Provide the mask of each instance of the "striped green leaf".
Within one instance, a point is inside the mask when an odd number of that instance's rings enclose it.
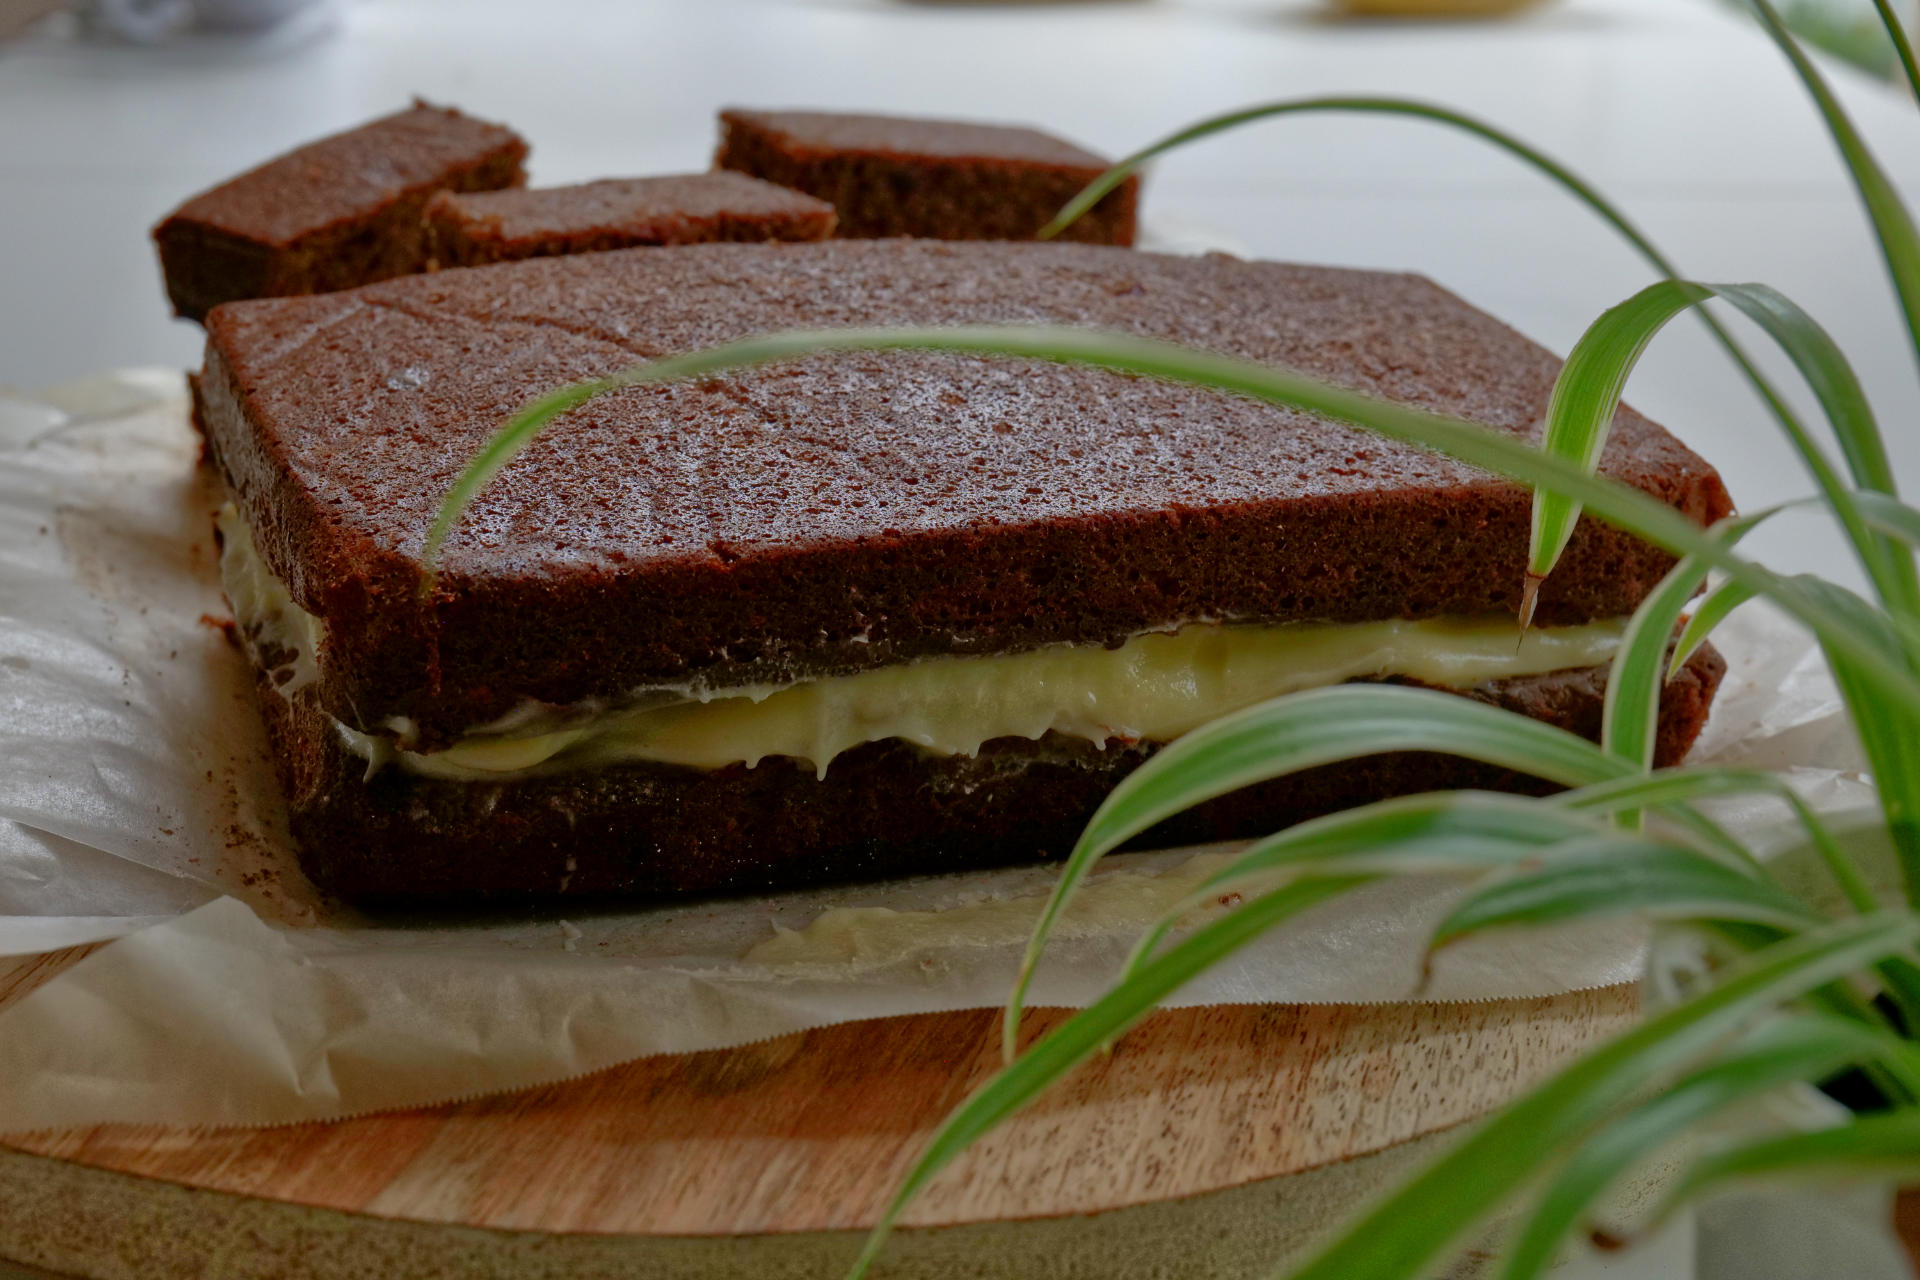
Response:
[[[1884,1112],[1865,1114],[1831,1128],[1786,1134],[1723,1148],[1693,1163],[1669,1189],[1668,1197],[1655,1222],[1663,1219],[1680,1205],[1729,1183],[1830,1178],[1909,1178],[1920,1171],[1920,1107],[1905,1107]]]
[[[1430,944],[1435,950],[1468,935],[1493,928],[1558,923],[1571,920],[1636,913],[1657,920],[1737,920],[1795,930],[1816,923],[1822,918],[1767,879],[1692,851],[1592,836],[1563,846],[1543,865],[1495,877],[1458,904],[1437,927]]]
[[[1499,148],[1554,182],[1611,227],[1669,282],[1680,283],[1684,277],[1672,261],[1615,205],[1565,165],[1496,126],[1442,106],[1393,97],[1333,96],[1274,102],[1228,112],[1196,122],[1123,159],[1077,195],[1041,233],[1043,238],[1054,235],[1085,213],[1149,159],[1193,142],[1258,121],[1297,115],[1357,113],[1398,117],[1447,126]],[[1710,331],[1796,446],[1805,454],[1811,440],[1790,405],[1742,347],[1709,310],[1696,309],[1697,318]]]
[[[513,416],[456,481],[431,525],[422,553],[430,588],[438,551],[481,486],[549,423],[590,398],[626,386],[679,379],[825,351],[902,349],[951,351],[1056,360],[1191,383],[1283,405],[1349,423],[1563,495],[1610,522],[1676,555],[1692,555],[1767,594],[1836,651],[1854,659],[1888,700],[1920,718],[1920,679],[1903,663],[1890,663],[1884,651],[1832,621],[1796,582],[1732,554],[1686,516],[1644,493],[1597,476],[1508,436],[1463,421],[1370,397],[1282,370],[1166,343],[1070,328],[967,326],[929,329],[798,331],[757,337],[633,366],[615,375],[552,393]]]
[[[1365,882],[1365,878],[1303,880],[1254,898],[1232,912],[1200,928],[1142,968],[1127,985],[1117,987],[1063,1023],[995,1075],[948,1116],[915,1163],[878,1222],[849,1274],[849,1280],[864,1276],[877,1259],[898,1216],[923,1187],[972,1142],[1032,1100],[1068,1071],[1138,1022],[1187,981],[1224,960],[1293,915]]]
[[[1826,332],[1777,291],[1755,285],[1713,285],[1668,280],[1650,286],[1603,314],[1583,335],[1567,358],[1549,401],[1543,449],[1591,473],[1600,458],[1626,382],[1653,337],[1678,313],[1714,296],[1726,298],[1768,333],[1806,374],[1863,486],[1891,490],[1892,480],[1876,426],[1850,366]],[[1910,553],[1890,545],[1867,526],[1854,492],[1790,409],[1776,415],[1829,506],[1847,532],[1855,554],[1885,600],[1909,617],[1920,616],[1920,585]],[[1577,524],[1582,506],[1562,494],[1544,488],[1535,493],[1528,571],[1530,584],[1536,584],[1552,570]]]
[[[1828,1014],[1788,1014],[1763,1026],[1710,1065],[1682,1079],[1669,1090],[1606,1125],[1575,1152],[1531,1205],[1505,1250],[1501,1280],[1532,1280],[1548,1271],[1563,1243],[1624,1174],[1664,1149],[1697,1123],[1731,1106],[1797,1082],[1821,1080],[1848,1065],[1878,1063],[1906,1076],[1913,1085],[1920,1086],[1920,1055],[1913,1046],[1883,1029]]]
[[[1920,935],[1920,917],[1903,914],[1861,917],[1809,930],[1733,962],[1712,989],[1654,1016],[1585,1057],[1478,1127],[1437,1162],[1371,1207],[1293,1275],[1295,1280],[1399,1280],[1422,1273],[1556,1163],[1560,1153],[1583,1141],[1623,1107],[1687,1069],[1758,1016],[1911,946]]]
[[[1123,780],[1096,812],[1067,858],[1037,922],[1008,1003],[1003,1042],[1011,1055],[1032,974],[1059,918],[1099,858],[1172,815],[1245,786],[1313,766],[1390,751],[1429,750],[1467,757],[1569,786],[1623,775],[1631,767],[1571,733],[1451,694],[1397,686],[1351,684],[1282,697],[1216,721],[1177,740]]]
[[[1666,677],[1670,679],[1694,656],[1716,628],[1741,605],[1754,598],[1756,593],[1749,585],[1735,581],[1726,581],[1713,588],[1702,600],[1682,630],[1673,650]]]
[[[1906,319],[1908,332],[1916,351],[1920,356],[1920,232],[1898,191],[1879,164],[1813,62],[1798,45],[1769,0],[1751,0],[1767,31],[1794,69],[1824,119],[1865,206]]]
[[[1488,869],[1537,855],[1564,842],[1610,834],[1597,818],[1504,794],[1465,791],[1433,793],[1387,800],[1302,823],[1258,840],[1208,877],[1143,932],[1117,981],[1125,983],[1189,913],[1225,892],[1254,879],[1278,875],[1360,875],[1417,874]]]
[[[1894,12],[1888,0],[1874,0],[1875,8],[1894,46],[1909,88],[1916,96],[1920,96],[1920,65],[1917,65],[1913,48],[1903,24]]]

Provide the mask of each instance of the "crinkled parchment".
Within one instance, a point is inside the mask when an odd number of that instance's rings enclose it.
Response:
[[[0,1131],[108,1121],[265,1124],[416,1105],[559,1080],[646,1054],[726,1046],[837,1021],[999,1004],[1052,869],[1040,867],[576,916],[373,921],[321,900],[292,861],[243,660],[224,636],[206,489],[176,372],[144,371],[105,376],[28,401],[0,400],[0,882],[0,956],[117,938],[0,1013]],[[1306,914],[1178,993],[1174,1003],[1387,1001],[1414,997],[1424,938],[1461,886],[1441,879],[1382,881]],[[1869,802],[1856,749],[1818,656],[1800,633],[1765,608],[1748,608],[1723,633],[1732,669],[1698,756],[1784,770],[1824,808]],[[1644,945],[1638,927],[1615,921],[1483,936],[1443,952],[1425,1000],[1542,995],[1636,979]],[[1142,926],[1175,901],[1213,854],[1188,850],[1112,857],[1049,951],[1032,993],[1035,1005],[1083,1005],[1105,987]],[[1756,828],[1779,824],[1780,812],[1758,801],[1727,807],[1726,820]]]

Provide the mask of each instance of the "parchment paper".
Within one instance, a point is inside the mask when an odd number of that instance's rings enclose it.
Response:
[[[1052,869],[1043,867],[559,918],[370,920],[322,901],[293,864],[242,657],[224,637],[205,489],[177,372],[135,370],[0,405],[0,956],[118,938],[0,1013],[0,1131],[109,1121],[266,1124],[417,1105],[554,1081],[651,1053],[726,1046],[835,1021],[999,1004]],[[1462,887],[1440,878],[1383,882],[1316,909],[1178,993],[1174,1003],[1373,1001],[1413,998],[1425,936]],[[1732,671],[1698,755],[1784,770],[1822,807],[1849,807],[1872,798],[1831,685],[1809,643],[1777,614],[1752,606],[1724,630]],[[1490,935],[1447,950],[1421,999],[1470,999],[1543,995],[1637,979],[1645,941],[1637,926],[1618,921]],[[1111,858],[1049,953],[1034,988],[1035,1005],[1082,1005],[1102,991],[1142,926],[1178,897],[1209,853],[1183,850]],[[1726,807],[1725,819],[1754,830],[1778,826],[1782,809],[1762,801]]]

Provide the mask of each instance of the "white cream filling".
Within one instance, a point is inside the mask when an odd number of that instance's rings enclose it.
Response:
[[[1213,719],[1287,693],[1368,677],[1401,676],[1458,689],[1501,678],[1595,665],[1611,659],[1626,619],[1521,633],[1511,618],[1462,620],[1385,621],[1356,624],[1194,624],[1174,632],[1137,635],[1120,646],[1062,645],[1008,655],[936,657],[792,684],[665,692],[636,707],[593,711],[552,732],[515,732],[507,726],[530,718],[511,715],[493,732],[472,732],[444,751],[414,752],[340,724],[347,745],[375,766],[390,760],[411,772],[441,778],[502,780],[535,771],[643,761],[710,769],[782,756],[805,762],[822,775],[837,756],[864,743],[898,738],[936,754],[971,755],[990,739],[1064,734],[1097,742],[1171,739]],[[257,556],[242,520],[230,505],[220,514],[226,543],[221,566],[238,619],[253,642],[300,649],[299,675],[282,687],[287,693],[312,678],[311,656],[323,625],[298,607]]]

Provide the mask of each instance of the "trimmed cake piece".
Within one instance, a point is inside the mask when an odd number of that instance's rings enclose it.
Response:
[[[720,113],[722,136],[715,166],[744,172],[828,200],[839,214],[839,235],[848,238],[914,237],[955,240],[1031,240],[1075,195],[1110,166],[1107,160],[1061,139],[1030,128],[886,116],[730,109]],[[1139,180],[1136,174],[1060,235],[1060,239],[1125,246],[1134,242]]]
[[[471,266],[503,261],[635,247],[721,242],[816,241],[831,236],[835,223],[834,207],[812,197],[733,171],[598,181],[565,187],[469,193],[440,192],[426,206],[430,258],[440,267]]]
[[[1592,737],[1624,620],[1673,562],[1610,525],[1582,521],[1523,638],[1516,623],[1531,509],[1526,490],[1472,468],[1303,413],[1188,387],[1081,367],[923,352],[828,354],[686,383],[623,388],[564,415],[488,484],[450,536],[429,595],[420,554],[428,523],[457,474],[509,414],[536,394],[631,363],[787,326],[1066,322],[1206,346],[1536,438],[1559,361],[1424,278],[1068,245],[834,240],[804,245],[704,245],[545,259],[399,280],[336,295],[235,304],[212,317],[198,411],[232,499],[222,518],[226,586],[254,663],[306,870],[343,896],[393,900],[700,891],[941,870],[1062,854],[1108,789],[1160,745],[1204,721],[1287,691],[1357,679],[1413,681],[1509,706]],[[1450,758],[1402,755],[1341,764],[1229,797],[1154,834],[1157,840],[1247,833],[1381,796],[1438,786],[1540,786]],[[1621,408],[1600,469],[1707,525],[1731,510],[1715,471],[1652,422]],[[1666,689],[1659,759],[1677,761],[1702,725],[1721,667],[1704,652]]]
[[[303,146],[188,200],[153,229],[169,295],[178,315],[201,321],[214,306],[232,300],[329,292],[423,270],[427,261],[422,209],[435,192],[492,190],[524,184],[527,143],[506,128],[418,101],[412,108]]]

